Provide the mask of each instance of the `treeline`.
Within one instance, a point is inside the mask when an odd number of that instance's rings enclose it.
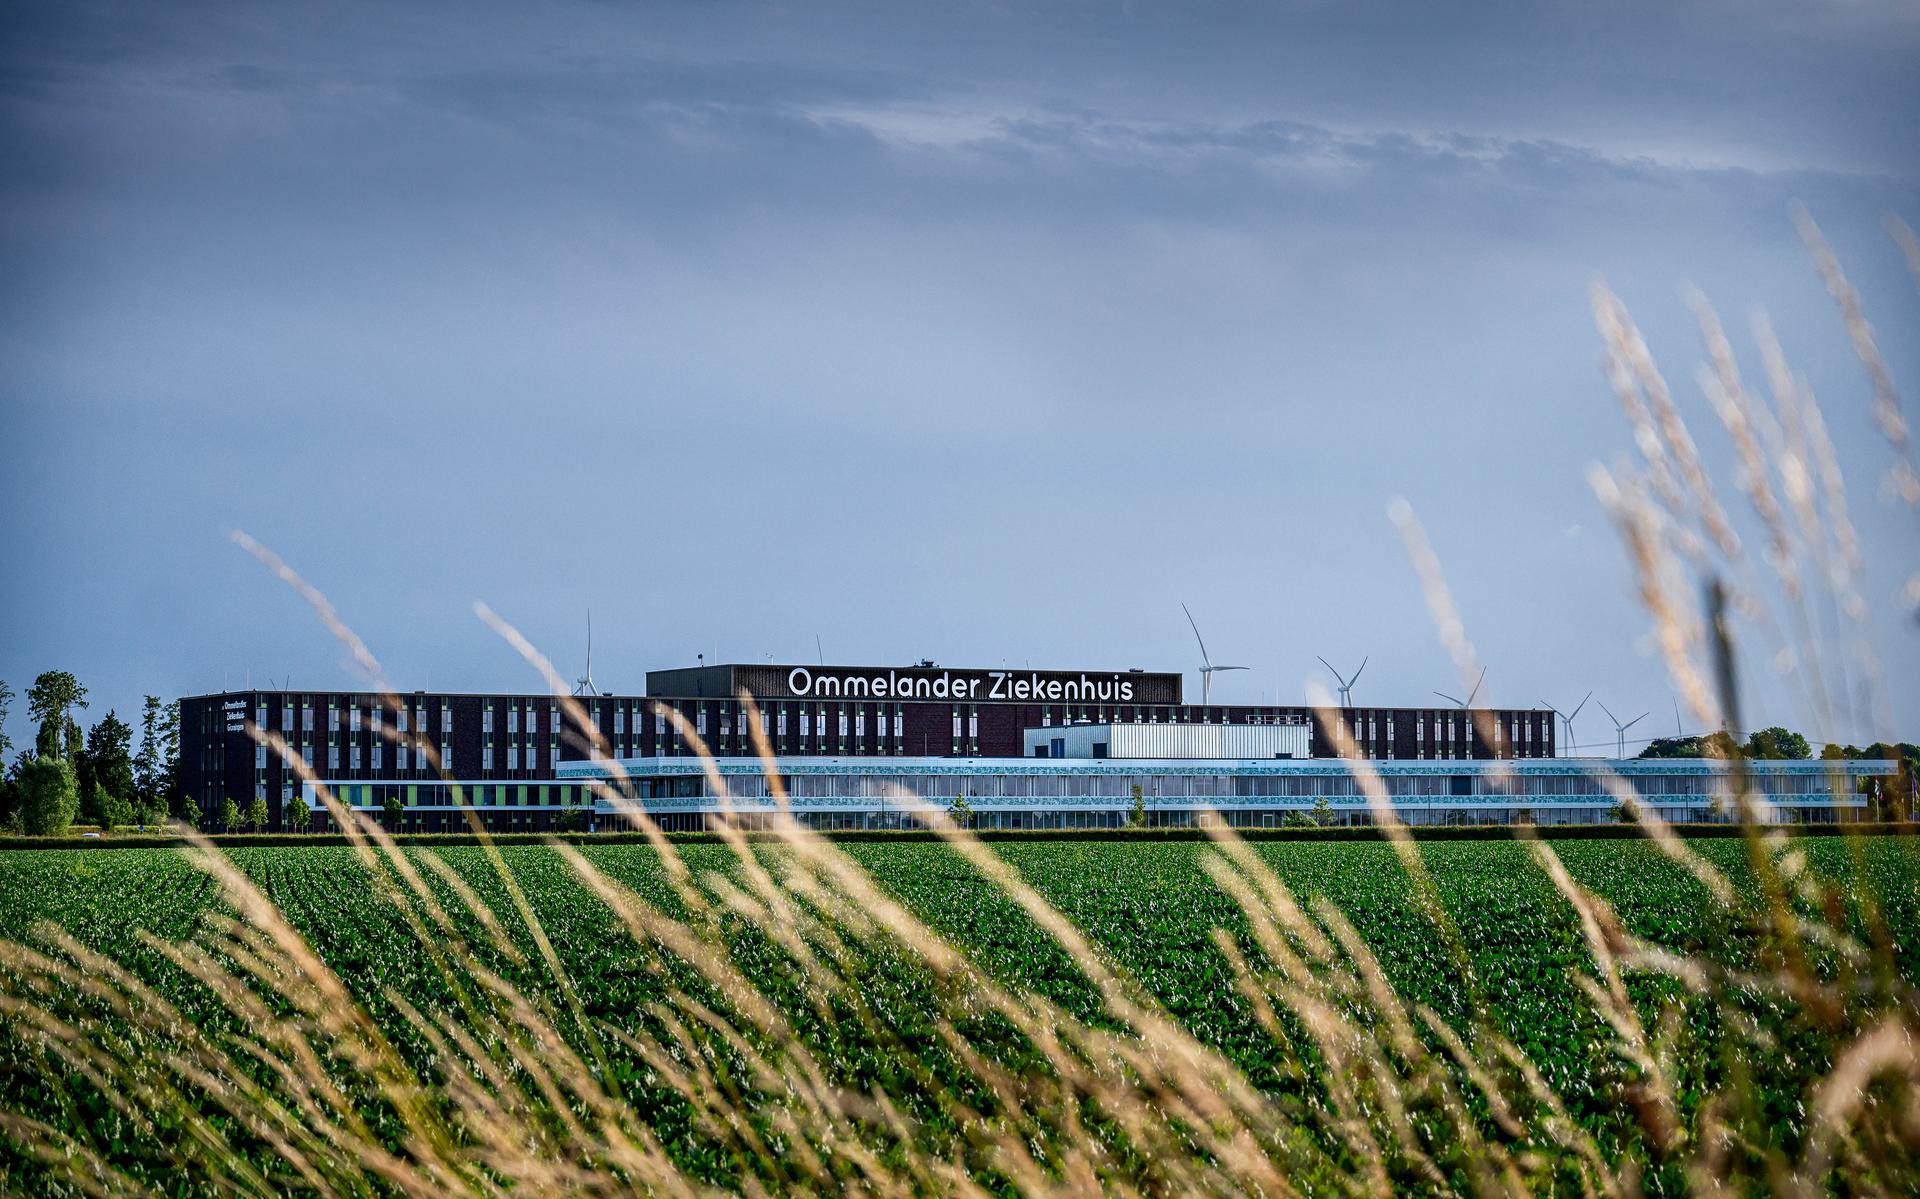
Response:
[[[1892,777],[1861,779],[1860,792],[1868,797],[1874,819],[1897,821],[1911,820],[1920,796],[1920,744],[1876,742],[1863,747],[1829,743],[1819,753],[1820,760],[1892,760],[1901,766]],[[1725,731],[1705,735],[1654,739],[1638,756],[1642,758],[1743,758],[1751,760],[1808,760],[1814,758],[1809,740],[1801,734],[1776,725],[1753,732],[1744,743]]]
[[[36,729],[33,745],[16,754],[4,725],[16,693],[0,680],[0,760],[8,763],[0,785],[0,829],[16,834],[57,837],[77,822],[107,829],[131,825],[156,826],[189,814],[179,783],[179,706],[150,695],[144,698],[138,748],[134,746],[135,730],[111,710],[84,731],[76,713],[87,710],[86,688],[68,671],[47,671],[38,676],[25,696],[28,715]]]

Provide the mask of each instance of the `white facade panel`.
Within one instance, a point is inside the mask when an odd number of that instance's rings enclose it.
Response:
[[[1233,759],[1308,758],[1311,732],[1307,724],[1242,725],[1129,723],[1072,725],[1027,729],[1024,738],[1024,756],[1033,757],[1045,749],[1045,756],[1073,759],[1117,758],[1122,759]]]

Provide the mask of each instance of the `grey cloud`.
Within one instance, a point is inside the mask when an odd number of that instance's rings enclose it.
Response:
[[[481,594],[563,651],[587,602],[608,625],[615,682],[700,652],[788,652],[822,634],[834,656],[1182,665],[1184,599],[1264,669],[1253,691],[1296,688],[1313,654],[1375,653],[1382,701],[1424,695],[1447,669],[1381,510],[1387,494],[1409,493],[1433,529],[1501,698],[1523,703],[1570,680],[1661,704],[1623,567],[1597,527],[1581,471],[1630,445],[1599,375],[1584,290],[1603,274],[1633,305],[1717,465],[1728,466],[1709,411],[1683,384],[1700,351],[1677,287],[1694,280],[1738,319],[1764,304],[1822,397],[1850,468],[1882,598],[1902,582],[1911,528],[1870,502],[1886,454],[1865,419],[1856,363],[1783,214],[1794,197],[1821,215],[1883,329],[1920,323],[1911,281],[1879,229],[1887,209],[1917,217],[1911,24],[1883,6],[1270,5],[806,5],[10,7],[0,18],[0,432],[17,498],[0,509],[11,565],[0,573],[0,678],[69,665],[125,714],[144,690],[202,690],[254,667],[318,686],[351,681],[296,607],[224,542],[234,524],[260,535],[331,591],[401,677],[482,688],[531,682],[459,614]],[[1896,378],[1920,382],[1914,347],[1889,340]],[[1782,690],[1761,680],[1756,709],[1792,718]],[[1124,553],[1087,528],[1125,529]]]

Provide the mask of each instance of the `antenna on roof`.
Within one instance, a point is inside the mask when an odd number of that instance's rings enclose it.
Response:
[[[1487,668],[1483,668],[1480,674],[1468,696],[1463,700],[1446,693],[1435,691],[1434,694],[1451,702],[1461,709],[1469,709],[1484,681]]]
[[[1592,692],[1590,691],[1570,713],[1561,711],[1550,704],[1546,704],[1547,709],[1561,719],[1565,728],[1565,748],[1570,751],[1577,747],[1574,731],[1573,720],[1592,697]],[[1565,756],[1574,756],[1569,753]]]
[[[1616,758],[1625,758],[1625,731],[1646,717],[1649,713],[1645,712],[1623,724],[1611,712],[1602,701],[1601,708],[1616,725]]]
[[[1322,656],[1317,658],[1333,674],[1338,683],[1339,701],[1342,708],[1351,708],[1351,692],[1353,684],[1361,674],[1370,658],[1365,656],[1360,666],[1350,678],[1343,678],[1338,670]]]
[[[597,696],[601,694],[594,683],[591,672],[591,653],[592,639],[591,610],[587,609],[586,667],[584,676],[576,682],[573,692],[574,696]]]
[[[1244,666],[1222,665],[1217,666],[1211,663],[1203,640],[1187,606],[1182,602],[1182,608],[1194,632],[1202,654],[1203,664],[1201,670],[1203,685],[1203,706],[1210,703],[1210,689],[1211,675],[1217,671],[1249,670]]]

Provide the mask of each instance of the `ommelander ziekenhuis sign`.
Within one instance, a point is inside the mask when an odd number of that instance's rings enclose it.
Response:
[[[880,671],[847,671],[793,667],[786,675],[787,690],[791,696],[806,698],[860,698],[914,700],[994,701],[1129,702],[1135,700],[1135,680],[1125,674],[1089,674],[1065,675],[1028,671],[997,670],[920,672]]]

